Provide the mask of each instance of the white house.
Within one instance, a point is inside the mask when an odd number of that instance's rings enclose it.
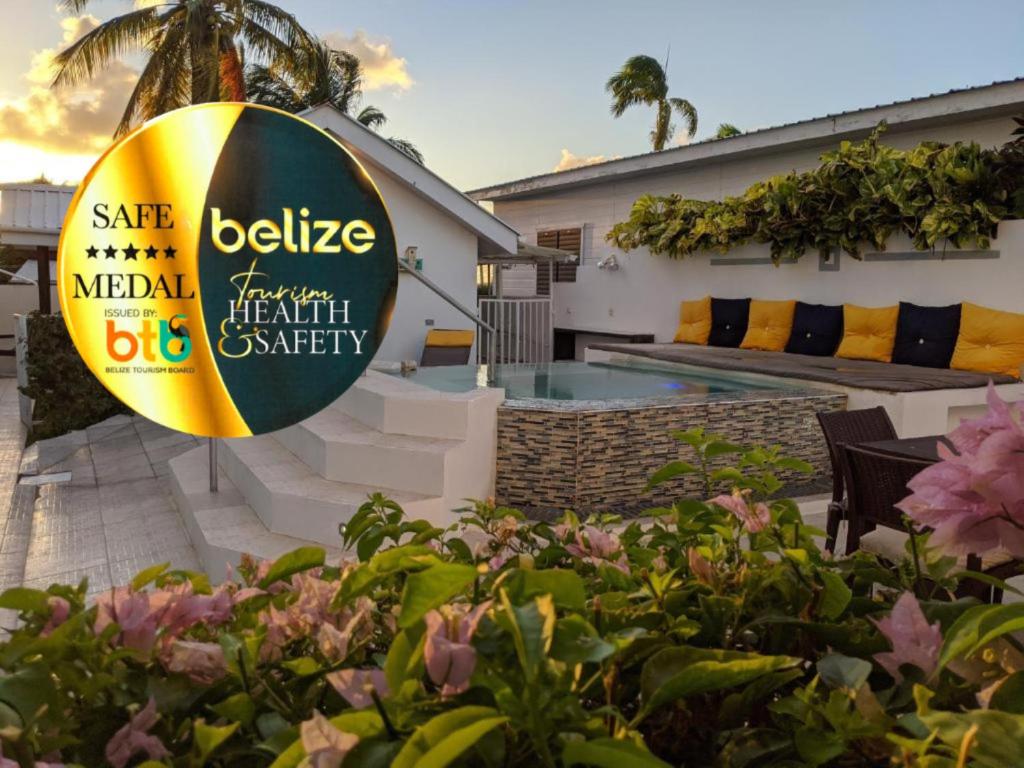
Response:
[[[422,273],[472,311],[476,306],[476,262],[481,257],[517,254],[518,239],[516,232],[424,166],[416,162],[377,134],[328,105],[321,105],[304,113],[302,117],[334,134],[366,168],[378,187],[390,212],[400,259],[415,248],[415,259],[422,260]],[[410,275],[401,272],[395,311],[387,336],[377,355],[377,361],[419,360],[428,327],[473,329],[473,323]]]
[[[989,251],[941,249],[934,253],[914,251],[907,242],[894,238],[884,254],[868,252],[862,262],[844,255],[824,264],[812,253],[795,263],[772,266],[766,246],[749,245],[722,256],[704,253],[677,260],[638,251],[624,255],[604,238],[613,225],[627,218],[634,200],[643,194],[677,194],[696,199],[718,199],[743,192],[750,184],[774,175],[816,167],[820,155],[844,140],[864,139],[882,120],[890,126],[882,141],[906,149],[924,141],[974,141],[990,148],[1005,143],[1016,126],[1010,117],[1024,113],[1024,78],[787,124],[739,135],[499,184],[468,193],[475,200],[492,202],[495,215],[520,232],[525,241],[558,246],[564,238],[579,245],[582,255],[580,268],[557,270],[551,287],[555,328],[582,331],[576,335],[576,354],[580,358],[590,330],[654,335],[656,341],[670,341],[677,326],[680,300],[712,295],[727,298],[797,299],[820,303],[853,303],[870,306],[889,305],[901,300],[934,305],[968,301],[1008,311],[1024,312],[1024,222],[1004,222]],[[517,273],[506,273],[506,295],[547,293],[546,279],[536,286],[533,267],[516,267]],[[614,254],[619,269],[599,268],[599,262]]]

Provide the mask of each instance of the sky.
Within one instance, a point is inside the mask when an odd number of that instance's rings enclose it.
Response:
[[[422,152],[430,168],[463,190],[648,150],[653,111],[641,105],[614,120],[604,83],[629,56],[643,53],[668,61],[669,93],[691,100],[699,114],[698,140],[712,134],[721,121],[752,129],[1024,75],[1024,13],[1018,0],[614,0],[275,0],[313,32],[360,56],[368,72],[364,103],[380,107],[390,119],[383,133],[411,140]],[[138,56],[115,64],[87,85],[57,92],[49,89],[51,55],[102,21],[131,7],[133,0],[95,0],[78,16],[58,11],[56,0],[0,0],[5,22],[0,28],[0,181],[22,180],[44,174],[57,182],[78,182],[108,143],[138,71]]]

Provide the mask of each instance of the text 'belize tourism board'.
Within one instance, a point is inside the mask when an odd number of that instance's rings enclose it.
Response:
[[[320,411],[343,393],[366,368],[383,339],[392,312],[397,285],[396,244],[386,206],[369,176],[349,152],[323,131],[289,114],[250,105],[220,103],[189,107],[155,119],[110,148],[81,184],[65,219],[58,258],[60,304],[72,338],[88,367],[110,391],[139,413],[172,428],[204,436],[239,437],[281,429]]]

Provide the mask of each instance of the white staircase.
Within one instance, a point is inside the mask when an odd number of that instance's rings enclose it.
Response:
[[[260,557],[272,557],[311,542],[330,547],[332,556],[340,554],[339,524],[349,520],[368,495],[378,490],[403,506],[410,517],[427,519],[442,526],[455,520],[452,510],[463,505],[466,498],[481,498],[493,494],[496,445],[496,410],[504,398],[502,390],[488,389],[464,393],[441,393],[395,377],[371,371],[329,408],[297,425],[270,435],[219,441],[219,492],[209,492],[208,446],[204,445],[171,461],[171,484],[193,542],[207,571],[215,578],[222,578],[226,563],[235,563],[244,551]]]

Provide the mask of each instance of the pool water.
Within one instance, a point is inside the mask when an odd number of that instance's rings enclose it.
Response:
[[[508,399],[598,400],[706,395],[773,389],[769,383],[755,382],[733,373],[707,374],[643,365],[627,365],[566,361],[529,365],[502,365],[497,368],[496,382],[490,386],[505,388]],[[466,392],[488,386],[486,379],[486,366],[466,365],[420,368],[407,377],[411,381],[439,391],[452,392]]]

